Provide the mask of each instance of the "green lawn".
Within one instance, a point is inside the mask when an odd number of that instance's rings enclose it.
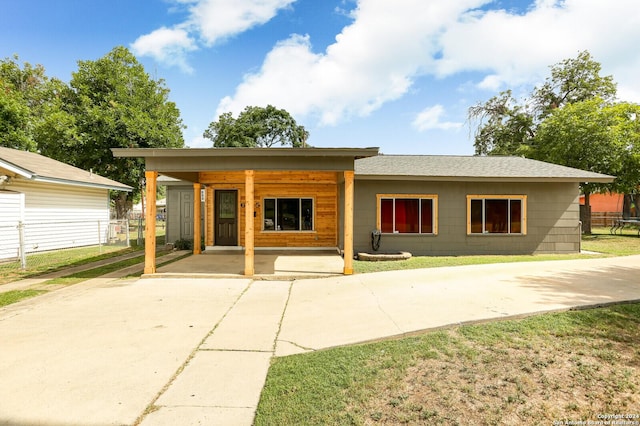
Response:
[[[427,333],[420,336],[333,349],[273,359],[257,410],[256,425],[349,425],[402,424],[441,425],[551,424],[555,421],[599,421],[598,413],[640,415],[640,304],[625,304],[606,308],[541,315],[521,320],[459,327]]]
[[[20,301],[24,299],[30,298],[41,294],[47,292],[43,290],[13,290],[6,292],[0,293],[0,307],[12,304]]]
[[[140,265],[140,269],[139,273],[130,276],[139,276],[142,272],[144,260],[144,255],[131,258],[100,266],[49,280],[42,282],[37,289],[16,290],[0,293],[0,307],[7,305],[48,292],[45,286],[65,286],[75,284],[135,265]],[[158,260],[158,265],[164,265],[178,260],[192,254],[187,254],[181,257],[175,258],[169,261],[162,262],[162,257],[171,251],[157,252]]]
[[[624,304],[607,308],[542,315],[520,320],[459,327],[427,333],[420,336],[333,349],[274,359],[257,410],[256,425],[343,425],[407,424],[436,425],[550,424],[568,421],[599,421],[598,414],[606,413],[640,415],[640,304]],[[620,235],[610,235],[608,228],[602,228],[583,238],[582,249],[598,254],[506,256],[415,257],[407,261],[383,262],[355,262],[356,272],[506,262],[553,260],[640,254],[640,240],[634,230]]]
[[[25,270],[21,270],[18,264],[0,264],[0,284],[6,283],[26,278],[32,278],[47,273],[81,265],[129,253],[141,249],[133,248],[128,248],[120,246],[92,246],[70,249],[60,250],[39,254],[29,255],[27,260],[28,268]]]
[[[475,264],[521,262],[552,260],[563,260],[590,257],[622,256],[626,255],[640,254],[640,241],[635,230],[625,230],[624,235],[611,235],[608,228],[593,228],[591,236],[583,236],[582,251],[596,252],[596,254],[539,255],[489,255],[467,256],[416,256],[407,260],[399,261],[372,262],[366,261],[354,261],[354,272],[360,273],[376,272],[394,270],[428,268],[446,266],[459,266]]]

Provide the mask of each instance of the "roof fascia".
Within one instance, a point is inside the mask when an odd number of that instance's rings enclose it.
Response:
[[[142,157],[146,158],[153,157],[311,157],[350,157],[357,158],[377,156],[379,152],[379,148],[375,147],[367,148],[281,148],[276,148],[111,148],[114,157]]]
[[[412,176],[390,175],[364,175],[355,173],[355,180],[376,180],[399,181],[405,181],[409,180],[414,181],[455,182],[534,182],[557,183],[581,183],[585,182],[594,183],[611,183],[616,178],[612,177],[573,178],[569,177],[461,177],[457,176],[453,177],[447,176]]]
[[[34,175],[29,171],[4,160],[0,159],[0,167],[18,175],[28,179],[32,179]]]
[[[30,180],[38,182],[59,184],[66,185],[84,187],[122,191],[130,192],[134,189],[126,185],[122,187],[111,185],[102,184],[94,183],[89,183],[70,180],[51,178],[42,177],[34,175]]]

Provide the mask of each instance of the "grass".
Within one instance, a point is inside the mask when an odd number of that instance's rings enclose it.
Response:
[[[582,243],[582,249],[590,251],[602,253],[606,255],[624,256],[629,255],[640,254],[640,239],[636,230],[625,229],[623,235],[610,235],[608,228],[597,228],[592,231],[592,235],[587,236],[583,236]]]
[[[15,303],[28,298],[34,297],[47,292],[51,290],[44,289],[45,286],[62,286],[67,286],[75,284],[135,265],[140,264],[144,262],[144,256],[142,255],[89,269],[71,274],[61,277],[48,280],[38,284],[39,288],[37,289],[16,290],[5,292],[0,292],[0,307]],[[174,258],[172,260],[164,262],[161,261],[163,255],[170,253],[171,252],[158,252],[157,255],[160,260],[157,265],[164,265],[178,260],[192,254],[187,254],[183,256]],[[136,277],[141,274],[132,274],[128,276]]]
[[[637,414],[640,406],[640,304],[628,304],[603,308],[541,315],[525,319],[459,327],[427,333],[414,337],[334,349],[273,359],[257,411],[255,425],[314,425],[337,424],[363,425],[390,424],[460,425],[527,424],[550,424],[554,422],[599,420],[597,416],[604,413]]]
[[[354,272],[359,273],[367,273],[394,270],[427,268],[447,266],[459,266],[480,264],[541,261],[550,260],[565,260],[592,257],[623,256],[627,255],[640,254],[640,241],[635,230],[625,230],[623,235],[611,235],[608,228],[593,228],[591,236],[583,236],[582,243],[582,250],[597,253],[595,254],[574,254],[556,255],[552,254],[534,255],[486,255],[464,256],[416,256],[407,260],[378,262],[360,261],[354,261]]]
[[[88,270],[82,271],[66,276],[45,281],[43,284],[56,285],[70,285],[101,276],[118,270],[144,262],[144,256],[139,256],[132,258],[94,268]]]
[[[59,250],[52,252],[30,255],[27,262],[28,266],[28,270],[21,270],[17,265],[4,265],[0,264],[0,284],[6,283],[22,279],[36,277],[43,274],[60,270],[66,268],[78,266],[121,255],[136,251],[136,248],[129,248],[104,246],[101,248],[96,246]]]
[[[0,307],[6,306],[20,301],[24,299],[30,298],[41,294],[47,292],[44,290],[12,290],[4,293],[0,293]]]
[[[27,260],[27,270],[20,270],[19,261],[4,264],[0,263],[0,284],[2,284],[26,278],[33,278],[46,273],[58,271],[62,269],[73,267],[133,252],[145,250],[143,245],[138,246],[137,241],[132,239],[130,248],[117,245],[113,246],[108,245],[98,246],[83,247],[59,250],[43,253],[28,255]],[[158,235],[156,239],[156,244],[159,248],[164,245],[164,227],[158,227]]]

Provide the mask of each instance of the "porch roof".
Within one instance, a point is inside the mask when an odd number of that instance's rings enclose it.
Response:
[[[339,171],[354,171],[354,161],[358,158],[364,158],[378,155],[379,147],[365,148],[259,148],[239,147],[232,148],[112,148],[114,157],[129,157],[144,158],[146,171],[156,171],[164,175],[183,180],[194,182],[198,182],[198,171],[263,170],[277,171],[290,170]]]

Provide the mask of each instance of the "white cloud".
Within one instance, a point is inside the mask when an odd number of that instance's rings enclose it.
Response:
[[[199,48],[197,41],[201,41],[208,46],[267,22],[275,16],[278,11],[291,5],[295,0],[173,0],[177,7],[184,5],[188,8],[189,16],[187,20],[171,28],[162,27],[138,38],[131,46],[135,54],[142,56],[150,56],[159,62],[171,66],[176,65],[188,72],[192,72],[186,60],[187,53]]]
[[[602,71],[616,75],[619,66],[624,66],[637,50],[637,41],[640,37],[640,16],[636,0],[617,0],[609,3],[596,0],[537,0],[525,14],[514,14],[504,10],[494,10],[483,13],[468,11],[462,14],[459,20],[447,28],[440,38],[443,57],[436,62],[436,73],[440,76],[447,76],[463,71],[485,71],[489,73],[479,85],[483,88],[493,90],[528,83],[537,83],[548,75],[549,66],[557,63],[564,59],[576,57],[579,51],[589,50],[596,60],[604,64],[611,64],[611,69]]]
[[[279,10],[290,6],[295,0],[203,0],[198,2],[190,9],[191,15],[191,21],[208,45],[214,44],[218,41],[245,31],[255,26],[264,24],[273,18]]]
[[[328,47],[324,53],[314,53],[308,36],[295,35],[277,44],[267,56],[258,72],[246,76],[233,95],[223,99],[218,106],[218,114],[227,111],[238,113],[247,105],[262,105],[269,103],[285,109],[294,115],[317,115],[322,124],[334,124],[348,116],[364,116],[379,108],[386,102],[400,98],[409,90],[415,77],[426,72],[435,64],[432,57],[437,51],[437,35],[456,21],[459,15],[470,8],[480,5],[488,0],[433,1],[415,0],[390,1],[384,0],[359,0],[357,8],[352,12],[353,23],[345,28],[336,37],[336,42]]]
[[[196,46],[195,42],[184,29],[178,28],[171,29],[163,27],[140,37],[131,46],[133,50],[137,55],[146,56],[151,56],[160,62],[170,65],[177,65],[184,71],[189,73],[193,71],[186,61],[186,52],[195,50]]]
[[[213,142],[209,139],[207,139],[201,136],[194,136],[194,137],[186,142],[185,145],[190,148],[210,148],[213,146]]]
[[[426,108],[418,114],[412,123],[412,126],[421,132],[428,130],[438,129],[442,130],[457,129],[462,127],[463,123],[456,122],[440,121],[445,112],[444,107],[438,104],[431,107]]]
[[[350,15],[354,21],[336,36],[336,41],[323,52],[314,52],[310,37],[297,34],[275,45],[258,71],[247,75],[232,95],[225,97],[218,105],[218,114],[227,111],[237,113],[248,105],[264,105],[269,103],[288,110],[298,119],[305,116],[317,117],[321,124],[332,125],[353,116],[365,116],[388,102],[401,98],[407,93],[418,78],[425,75],[445,79],[463,72],[481,72],[485,75],[475,86],[481,89],[493,91],[540,83],[548,74],[549,66],[567,58],[576,57],[581,50],[589,50],[597,61],[603,63],[603,74],[613,74],[622,92],[638,96],[635,79],[639,65],[628,68],[638,56],[636,44],[640,37],[640,14],[635,0],[618,0],[611,2],[596,0],[537,0],[524,12],[489,10],[495,3],[490,0],[394,0],[358,0],[357,8]],[[438,125],[439,121],[430,122],[425,114],[426,125]]]

